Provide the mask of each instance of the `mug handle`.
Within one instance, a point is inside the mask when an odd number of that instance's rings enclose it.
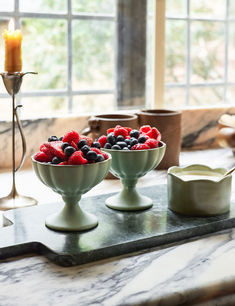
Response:
[[[87,127],[83,129],[80,133],[85,136],[86,136],[91,133],[91,128],[89,127]]]

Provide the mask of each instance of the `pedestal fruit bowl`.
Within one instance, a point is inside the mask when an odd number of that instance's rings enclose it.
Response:
[[[71,130],[58,139],[56,136],[50,136],[47,142],[42,143],[39,152],[32,156],[32,162],[34,171],[42,183],[61,195],[65,205],[61,211],[50,216],[46,220],[46,225],[51,229],[63,231],[78,231],[91,229],[97,225],[98,221],[96,217],[84,211],[78,204],[82,195],[87,192],[104,179],[108,172],[111,164],[111,155],[101,152],[95,145],[90,138],[80,135],[75,131]]]
[[[110,170],[112,174],[121,179],[123,188],[121,192],[111,197],[106,200],[106,205],[111,208],[119,210],[128,211],[143,210],[152,207],[152,199],[142,195],[136,190],[136,185],[139,177],[143,176],[148,172],[156,167],[161,161],[164,155],[166,147],[165,143],[160,142],[158,147],[156,148],[144,150],[133,150],[127,151],[121,150],[103,149],[112,155],[112,162]]]
[[[105,161],[97,163],[80,165],[62,165],[64,166],[42,163],[37,161],[32,157],[33,168],[37,176],[43,184],[49,187],[55,192],[61,195],[65,205],[61,211],[47,217],[46,222],[47,227],[55,230],[66,231],[76,231],[87,230],[95,227],[98,223],[96,216],[86,212],[80,207],[78,203],[83,195],[104,179],[108,172],[111,162],[111,157]]]

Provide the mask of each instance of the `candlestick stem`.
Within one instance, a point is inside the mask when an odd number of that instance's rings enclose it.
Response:
[[[9,73],[3,72],[5,73],[1,73],[2,78],[7,91],[11,95],[12,99],[12,188],[10,194],[4,198],[0,198],[0,210],[7,210],[22,207],[36,205],[37,201],[31,197],[19,195],[16,188],[15,173],[20,169],[24,161],[26,153],[26,142],[21,123],[17,111],[19,107],[22,107],[22,105],[15,106],[15,97],[20,89],[22,81],[24,75],[30,73],[36,74],[35,72],[17,73],[19,72],[13,73]],[[15,134],[16,122],[20,132],[22,143],[22,155],[21,160],[18,167],[16,169],[16,161],[15,138]]]

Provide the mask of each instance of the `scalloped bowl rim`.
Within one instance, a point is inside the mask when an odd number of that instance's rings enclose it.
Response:
[[[113,152],[117,152],[130,154],[132,151],[132,153],[147,152],[161,149],[162,148],[166,147],[166,144],[162,141],[159,142],[162,144],[160,147],[148,149],[140,150],[117,150],[111,149],[101,148],[102,151],[103,149],[106,153]]]
[[[103,164],[108,161],[113,159],[112,158],[112,157],[110,153],[108,153],[109,158],[101,162],[88,164],[74,165],[65,165],[51,164],[43,162],[40,162],[34,159],[34,156],[38,153],[36,153],[31,156],[31,160],[36,163],[41,165],[54,167],[60,167],[73,168],[85,166],[93,166],[97,164]]]
[[[193,165],[185,166],[186,167],[174,166],[170,167],[167,172],[168,175],[171,175],[177,178],[182,182],[184,183],[199,182],[215,183],[215,184],[219,183],[223,180],[228,178],[232,176],[232,174],[226,176],[222,175],[225,174],[227,171],[228,170],[222,167],[212,168],[206,165],[200,164],[191,164]],[[199,171],[204,172],[202,171],[204,170],[200,169],[199,168],[202,168],[207,171],[203,171],[206,172],[210,172],[214,173],[221,174],[221,178],[220,178],[217,180],[216,181],[208,179],[203,179],[197,178],[199,179],[184,180],[181,176],[171,171],[174,170],[182,170],[177,173],[179,173],[186,172],[188,168],[193,170],[191,171],[189,170],[188,172]],[[218,172],[218,170],[221,170],[225,173]],[[198,168],[198,169],[192,169],[194,167],[198,167]]]

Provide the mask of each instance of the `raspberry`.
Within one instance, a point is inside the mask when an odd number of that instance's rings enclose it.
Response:
[[[139,133],[149,133],[147,132],[151,131],[151,126],[149,125],[145,125],[141,127],[139,131],[141,132]]]
[[[58,164],[59,165],[68,165],[68,162],[66,161],[64,161]]]
[[[37,153],[34,157],[35,160],[41,162],[46,162],[46,163],[51,161],[51,160],[45,153],[40,151],[40,152]]]
[[[105,160],[107,160],[109,157],[107,153],[103,152],[100,154],[102,154]]]
[[[79,134],[75,131],[72,130],[68,132],[63,136],[63,142],[67,142],[71,144],[72,140],[73,141],[76,143],[78,142],[80,137],[79,138]]]
[[[77,151],[78,149],[78,148],[75,142],[73,140],[71,143],[71,147],[72,145]]]
[[[70,157],[68,161],[68,165],[79,165],[86,164],[88,163],[87,159],[85,159],[82,155],[84,154],[81,154],[81,151],[77,151],[73,153]]]
[[[97,153],[98,154],[102,154],[102,151],[99,149],[95,147],[91,147],[91,150]]]
[[[45,145],[44,142],[40,147],[40,151],[45,153],[47,155],[50,160],[51,162],[54,156],[50,151]]]
[[[151,138],[150,139],[146,139],[148,140],[144,143],[146,144],[151,148],[157,148],[159,143],[160,142],[155,139]]]
[[[88,137],[90,136],[80,135],[80,140],[83,139],[87,141],[88,146],[91,146],[93,142],[92,138]]]
[[[50,154],[53,155],[54,158],[55,156],[59,158],[63,161],[65,161],[67,158],[61,147],[61,146],[63,142],[61,141],[54,141],[52,142],[48,142],[44,143],[45,147],[48,149],[49,149]]]
[[[103,147],[104,147],[107,142],[107,136],[103,135],[99,137],[98,141],[103,149]]]
[[[118,135],[122,135],[125,139],[126,136],[128,136],[128,132],[125,128],[117,126],[116,126],[114,130],[114,136],[117,137]]]
[[[161,140],[161,135],[159,131],[158,132],[157,128],[153,127],[147,134],[149,137],[155,139],[159,141]]]
[[[131,150],[146,150],[151,148],[146,144],[144,143],[145,144],[139,143],[137,144],[133,146],[132,146]]]
[[[131,137],[129,135],[124,138],[126,139],[130,139]]]
[[[114,128],[109,128],[107,131],[107,135],[113,132],[114,132]]]
[[[132,128],[128,127],[124,127],[124,129],[126,129],[128,133],[128,136],[132,130]]]

